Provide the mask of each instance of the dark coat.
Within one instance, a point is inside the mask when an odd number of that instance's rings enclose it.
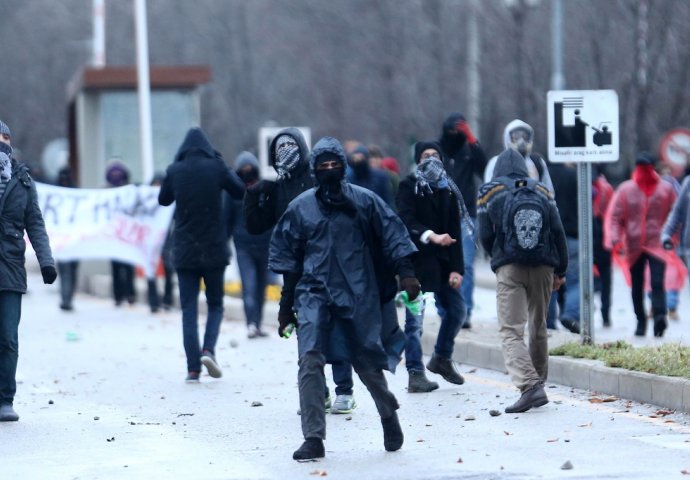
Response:
[[[566,235],[573,238],[578,238],[579,225],[578,222],[578,183],[577,168],[559,163],[550,163],[549,170],[553,187],[553,191],[557,193],[555,200]]]
[[[27,280],[25,264],[26,243],[24,239],[24,231],[28,234],[29,239],[36,254],[40,267],[55,266],[44,222],[38,202],[35,184],[33,180],[29,175],[27,166],[12,159],[12,177],[9,181],[5,192],[0,199],[0,234],[3,238],[0,242],[0,291],[12,291],[26,294],[27,286]]]
[[[302,274],[296,288],[295,305],[298,315],[299,356],[311,351],[323,352],[329,362],[346,361],[365,368],[390,369],[389,359],[381,339],[382,333],[381,303],[373,259],[378,244],[385,263],[392,265],[414,253],[415,248],[399,218],[379,197],[368,190],[344,183],[342,192],[357,206],[354,217],[342,211],[326,207],[317,197],[317,188],[308,190],[292,201],[275,228],[270,247],[269,266],[274,272]],[[339,152],[345,160],[340,144],[324,138],[313,149],[318,153],[321,142],[325,151]]]
[[[173,252],[175,269],[221,268],[229,263],[229,248],[223,208],[222,190],[227,191],[234,199],[240,199],[244,193],[244,185],[235,172],[231,171],[218,155],[201,129],[195,128],[189,130],[173,162],[168,168],[159,193],[159,203],[164,206],[176,203],[173,237]]]
[[[460,114],[452,114],[445,120],[441,137],[439,141],[442,151],[445,168],[451,178],[459,188],[470,216],[476,217],[476,210],[477,185],[482,179],[487,163],[487,158],[479,142],[469,145],[462,133],[452,137],[447,134],[446,130],[454,126],[457,121],[465,118]]]
[[[272,167],[275,163],[275,143],[280,136],[286,134],[292,136],[298,145],[300,152],[300,161],[289,178],[274,182],[267,180],[261,180],[255,185],[247,189],[244,199],[244,214],[248,232],[252,234],[257,235],[271,229],[286,210],[290,202],[301,193],[314,186],[314,182],[309,167],[309,149],[304,138],[299,129],[291,127],[280,131],[273,139],[269,147],[269,163]]]
[[[367,172],[363,175],[359,176],[352,170],[348,171],[347,179],[350,183],[370,190],[375,193],[390,206],[393,206],[393,198],[390,177],[384,172],[380,170],[372,168],[368,168]]]
[[[438,292],[442,284],[447,283],[451,272],[457,272],[464,275],[464,267],[461,234],[461,218],[456,197],[450,189],[434,189],[432,195],[415,195],[415,188],[416,180],[414,174],[410,174],[400,182],[397,198],[398,214],[406,226],[412,239],[419,251],[414,260],[415,273],[422,286],[422,292]],[[432,243],[424,244],[421,240],[421,236],[426,230],[431,230],[438,234],[446,233],[458,241],[450,246],[444,247]]]

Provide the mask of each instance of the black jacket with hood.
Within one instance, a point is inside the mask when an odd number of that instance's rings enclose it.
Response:
[[[282,130],[275,135],[268,149],[270,166],[274,166],[276,158],[275,147],[278,138],[283,135],[290,135],[296,142],[300,152],[300,159],[298,164],[292,172],[290,177],[276,182],[265,180],[261,180],[255,185],[247,189],[244,199],[244,213],[248,232],[255,235],[261,234],[274,227],[287,208],[288,204],[301,193],[315,185],[309,169],[309,149],[303,136],[299,129],[291,127]]]
[[[448,134],[448,130],[454,129],[457,122],[466,119],[463,115],[454,112],[443,122],[443,130],[439,142],[443,151],[444,163],[446,171],[459,188],[470,216],[475,218],[477,214],[476,201],[478,176],[481,180],[487,164],[487,158],[479,142],[470,145],[463,133]]]
[[[479,238],[483,247],[491,256],[491,267],[494,272],[500,267],[514,262],[504,251],[499,231],[502,227],[504,205],[508,195],[510,195],[508,184],[516,179],[530,179],[523,156],[513,149],[507,149],[498,156],[494,172],[494,181],[484,184],[480,189],[477,202],[478,208],[478,218]],[[538,183],[539,191],[549,200],[551,233],[550,237],[553,243],[551,247],[552,257],[545,260],[544,264],[554,266],[554,273],[560,277],[564,277],[568,262],[568,254],[565,234],[553,196],[548,188],[543,183]]]
[[[174,217],[175,225],[173,233],[173,252],[175,269],[220,268],[226,266],[229,262],[228,240],[224,215],[222,191],[227,191],[234,199],[241,199],[244,193],[244,185],[235,172],[231,171],[214,149],[201,128],[192,128],[188,132],[178,151],[173,162],[168,168],[159,193],[159,204],[166,206],[177,203]]]

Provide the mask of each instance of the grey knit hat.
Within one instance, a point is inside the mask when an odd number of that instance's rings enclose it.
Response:
[[[9,136],[10,138],[11,136],[11,132],[8,126],[1,120],[0,121],[0,134]]]

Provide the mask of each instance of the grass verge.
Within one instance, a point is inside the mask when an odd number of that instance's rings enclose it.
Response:
[[[601,360],[606,366],[615,367],[661,375],[679,377],[690,378],[690,348],[676,343],[670,343],[652,347],[644,347],[636,348],[624,341],[619,341],[598,345],[584,345],[574,342],[566,343],[549,351],[552,355]]]

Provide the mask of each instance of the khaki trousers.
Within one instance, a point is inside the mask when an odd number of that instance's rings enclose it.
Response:
[[[548,349],[546,320],[553,282],[553,267],[547,266],[532,267],[516,264],[509,264],[499,268],[496,273],[497,277],[497,309],[505,366],[515,386],[523,392],[535,385],[546,380],[548,372]],[[529,333],[529,347],[525,346],[524,337],[525,324]]]

